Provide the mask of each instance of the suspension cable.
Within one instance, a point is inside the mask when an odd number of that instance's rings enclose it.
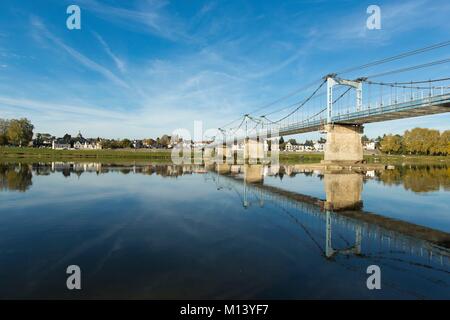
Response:
[[[425,52],[444,47],[450,45],[450,41],[446,41],[439,43],[425,47],[406,52],[397,55],[372,62],[367,63],[359,66],[351,67],[347,69],[346,69],[336,73],[341,74],[363,69],[381,64],[393,61],[407,57],[417,54]]]
[[[287,118],[293,114],[301,108],[308,102],[312,99],[312,98],[322,87],[327,81],[326,78],[311,95],[306,99],[295,109],[285,116],[275,121],[272,121],[272,123],[278,123],[282,121]],[[269,118],[264,117],[267,119]]]
[[[446,58],[448,59],[445,59],[434,61],[427,63],[419,65],[408,67],[403,68],[389,71],[373,75],[366,77],[367,78],[375,78],[393,74],[405,72],[415,70],[417,69],[429,67],[450,62],[450,58]]]

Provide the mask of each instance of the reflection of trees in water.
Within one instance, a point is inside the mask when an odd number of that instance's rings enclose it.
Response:
[[[442,187],[446,191],[450,190],[450,169],[446,166],[409,166],[407,167],[399,167],[392,170],[386,170],[378,172],[377,176],[380,181],[387,185],[403,185],[406,190],[410,190],[414,192],[426,192],[437,191]]]
[[[51,174],[52,172],[51,164],[47,164],[39,163],[37,164],[32,164],[32,170],[34,175],[46,176]]]
[[[21,191],[23,192],[29,189],[32,184],[32,171],[30,166],[26,165],[2,164],[0,164],[0,190],[10,190]]]
[[[64,168],[63,170],[62,168],[62,173],[64,177],[69,177],[71,173],[71,168]]]
[[[99,167],[91,166],[87,168],[69,163],[58,163],[55,165],[47,163],[36,163],[31,165],[23,164],[0,164],[0,190],[7,189],[25,191],[31,186],[32,174],[39,175],[48,175],[54,172],[61,172],[63,176],[68,177],[73,173],[79,176],[86,171],[92,172],[96,172],[97,175],[112,172],[120,172],[124,174],[136,173],[141,174],[151,175],[155,174],[164,177],[176,177],[194,172],[202,166],[185,166],[161,164],[133,165],[105,164]],[[450,189],[450,168],[445,165],[443,166],[405,166],[397,167],[392,170],[387,170],[376,172],[376,178],[384,184],[402,186],[406,189],[415,192],[427,192],[436,191],[442,188],[448,192]],[[280,179],[287,175],[294,176],[299,173],[292,170],[286,170],[285,166],[281,166],[275,176]],[[307,176],[314,175],[313,171],[302,172],[302,174]],[[317,172],[316,176],[321,180],[323,179],[323,174]]]

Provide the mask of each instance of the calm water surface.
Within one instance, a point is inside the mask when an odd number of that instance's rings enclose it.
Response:
[[[450,298],[450,169],[446,167],[403,167],[378,172],[336,173],[305,170],[295,166],[237,166],[221,168],[215,167],[159,165],[111,165],[95,163],[59,163],[21,164],[0,164],[0,298],[131,298],[154,299],[191,298],[271,299],[330,298]],[[66,290],[66,267],[73,264],[80,266],[82,273],[82,291]],[[366,286],[368,265],[379,265],[382,273],[382,290],[368,290]]]

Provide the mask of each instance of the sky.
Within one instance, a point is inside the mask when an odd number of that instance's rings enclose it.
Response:
[[[0,5],[0,118],[29,118],[35,126],[35,131],[60,136],[66,133],[75,135],[80,131],[87,137],[124,138],[143,138],[160,136],[182,128],[193,131],[194,121],[202,121],[204,129],[220,127],[246,113],[254,111],[330,73],[450,39],[450,2],[446,0],[376,1],[255,1],[229,1],[83,0],[20,0],[1,0]],[[450,113],[365,125],[365,133],[371,138],[385,133],[399,133],[417,126],[442,130],[449,129]],[[450,57],[450,46],[347,75],[352,78]],[[441,78],[450,75],[450,63],[400,74],[382,80],[405,81]],[[377,4],[381,10],[381,30],[369,30],[366,26],[367,6]],[[81,30],[68,30],[66,8],[73,3],[81,8]],[[264,112],[287,106],[306,97],[311,92],[305,91],[267,107]],[[299,140],[319,137],[319,132],[300,136]]]

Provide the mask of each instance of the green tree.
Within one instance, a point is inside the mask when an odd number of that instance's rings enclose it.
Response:
[[[156,140],[155,140],[151,138],[147,138],[149,139],[145,139],[143,140],[144,144],[148,145],[146,146],[150,146],[152,147],[156,144]]]
[[[370,141],[370,139],[366,136],[368,135],[363,135],[361,139],[362,143],[365,143]]]
[[[375,140],[375,145],[376,149],[380,149],[380,146],[381,140],[384,139],[380,136],[378,136]],[[383,138],[385,136],[384,134]]]
[[[100,142],[103,149],[111,149],[111,144],[112,146],[111,140],[107,139],[102,139],[104,140],[100,140],[102,141]]]
[[[306,140],[304,144],[306,146],[313,147],[314,146],[314,142],[311,140]]]
[[[131,141],[128,139],[123,139],[120,143],[121,148],[131,148],[133,146]]]
[[[0,145],[7,145],[8,143],[8,138],[7,134],[9,125],[9,121],[5,119],[0,119]]]
[[[280,137],[279,142],[279,150],[284,151],[285,149],[285,142],[283,137]]]
[[[160,144],[164,147],[166,147],[170,144],[171,140],[170,136],[166,135],[163,135],[160,140]]]
[[[63,140],[65,144],[71,144],[72,140],[72,139],[71,135],[70,135],[66,133],[63,137]]]
[[[11,120],[7,131],[7,135],[9,143],[20,146],[28,144],[32,140],[34,127],[28,119],[23,118],[18,120],[16,119]]]

